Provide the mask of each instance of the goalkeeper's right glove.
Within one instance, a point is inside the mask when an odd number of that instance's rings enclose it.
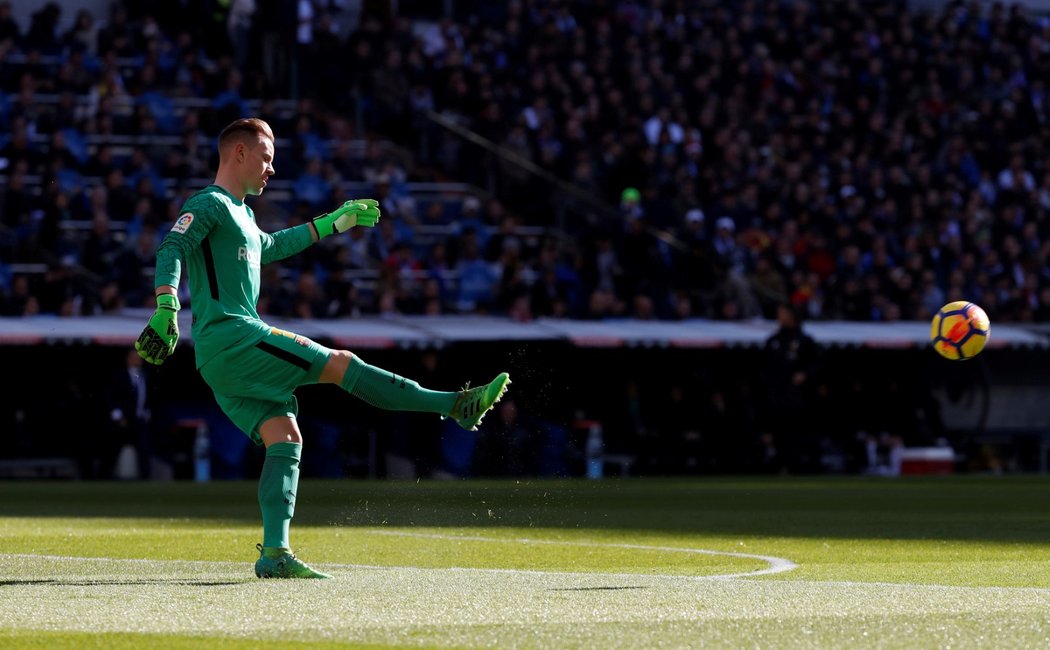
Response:
[[[371,199],[348,200],[341,206],[330,213],[318,216],[312,220],[317,232],[319,239],[338,233],[343,233],[355,226],[373,227],[381,216],[377,200]]]
[[[135,348],[139,354],[146,362],[159,366],[174,350],[179,337],[179,332],[177,316],[180,306],[177,296],[173,294],[160,294],[156,296],[157,306],[154,314],[135,343]]]

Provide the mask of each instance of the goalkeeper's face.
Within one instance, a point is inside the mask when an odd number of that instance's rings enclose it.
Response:
[[[271,139],[259,135],[259,139],[253,147],[246,149],[242,169],[242,180],[246,195],[260,195],[266,186],[268,178],[275,173],[273,166],[274,154],[274,146]]]

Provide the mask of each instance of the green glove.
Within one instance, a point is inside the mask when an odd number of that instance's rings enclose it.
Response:
[[[146,362],[159,366],[174,350],[179,337],[177,315],[180,305],[177,296],[173,294],[161,294],[156,297],[157,309],[147,325],[135,343],[135,348],[139,354]]]
[[[318,234],[319,239],[338,233],[343,233],[355,226],[374,227],[380,216],[380,211],[378,207],[378,201],[373,199],[349,200],[333,212],[313,218],[313,222]]]

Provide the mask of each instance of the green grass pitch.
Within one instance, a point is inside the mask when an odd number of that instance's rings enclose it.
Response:
[[[150,483],[8,482],[0,485],[0,647],[65,648],[324,648],[347,647],[572,648],[1050,648],[1050,478],[976,476],[885,479],[851,477],[675,480],[382,482],[303,480],[291,540],[301,558],[336,575],[331,581],[259,581],[251,572],[261,534],[254,482]]]

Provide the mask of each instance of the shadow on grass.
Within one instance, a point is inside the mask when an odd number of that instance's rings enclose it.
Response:
[[[858,477],[805,478],[801,477],[584,480],[428,481],[416,482],[306,479],[300,484],[295,521],[296,526],[371,527],[601,529],[677,534],[773,536],[811,538],[926,539],[1045,543],[1050,537],[1050,518],[1045,517],[1045,504],[1050,501],[1050,479],[1036,476],[1006,477],[962,476],[889,479]],[[255,482],[181,483],[8,482],[0,485],[0,517],[89,517],[182,520],[198,525],[256,524],[260,521]]]

